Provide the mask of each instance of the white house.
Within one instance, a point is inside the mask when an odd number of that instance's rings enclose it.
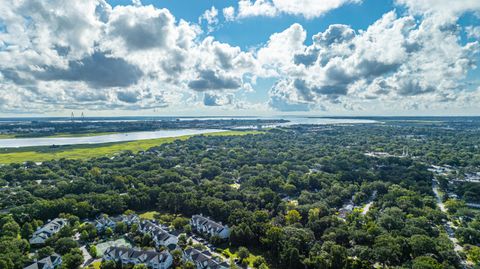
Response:
[[[118,217],[110,217],[104,214],[101,214],[95,221],[95,226],[98,231],[103,231],[107,229],[108,228],[115,229],[117,221],[118,222],[122,222],[126,224],[129,228],[132,224],[139,223],[140,220],[139,217],[135,214],[116,216]]]
[[[132,225],[140,222],[140,219],[138,215],[134,214],[131,214],[127,215],[121,215],[120,220],[121,222],[125,223],[128,227],[132,226]]]
[[[140,264],[144,264],[148,267],[154,269],[166,269],[172,266],[173,258],[171,254],[167,251],[158,252],[154,251],[146,251],[123,247],[109,247],[105,252],[103,256],[103,260],[111,260],[124,265],[130,264],[131,265]]]
[[[95,221],[95,226],[98,232],[99,231],[104,231],[108,228],[115,229],[116,225],[116,222],[108,216],[103,214],[102,215],[98,217]]]
[[[229,229],[228,225],[224,225],[220,222],[216,222],[207,217],[200,214],[201,215],[193,215],[191,221],[190,221],[192,228],[196,231],[201,233],[208,234],[211,236],[217,236],[221,238],[221,239],[225,239],[229,237],[230,233],[230,229]]]
[[[49,222],[35,231],[29,240],[30,244],[44,244],[46,240],[54,234],[61,230],[68,223],[66,219],[58,218],[57,218],[52,221]]]
[[[54,269],[61,266],[62,261],[61,256],[56,253],[52,255],[39,260],[31,264],[26,267],[23,268],[25,269]]]
[[[231,268],[227,262],[222,261],[218,258],[213,258],[211,253],[207,250],[203,251],[193,248],[187,248],[183,253],[183,259],[186,261],[190,261],[194,263],[197,269],[226,269]]]
[[[157,247],[162,246],[170,247],[171,249],[175,248],[178,242],[178,237],[169,233],[167,230],[152,222],[148,220],[146,220],[139,223],[138,229],[141,233],[145,234],[149,234],[151,236]]]

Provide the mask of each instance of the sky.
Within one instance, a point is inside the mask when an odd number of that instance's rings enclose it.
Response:
[[[426,115],[480,115],[480,16],[480,1],[476,0],[174,0],[3,0],[0,16],[0,116],[69,116],[71,112],[92,116],[146,115],[211,116],[230,115],[234,116],[305,115],[327,116]]]

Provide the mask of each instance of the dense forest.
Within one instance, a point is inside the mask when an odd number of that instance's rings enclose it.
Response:
[[[98,158],[85,161],[64,159],[36,164],[32,162],[0,166],[0,204],[3,214],[0,218],[0,268],[21,268],[29,259],[28,235],[43,222],[61,215],[69,217],[72,222],[88,218],[92,219],[102,213],[113,215],[121,214],[127,210],[139,212],[150,210],[179,214],[188,218],[194,214],[204,214],[233,227],[228,245],[246,247],[262,254],[270,268],[371,268],[375,266],[394,268],[462,268],[462,257],[458,256],[443,226],[448,216],[438,208],[432,188],[432,173],[427,169],[432,165],[446,165],[469,171],[480,168],[480,136],[477,124],[398,122],[393,121],[385,124],[371,124],[324,126],[300,126],[271,129],[262,134],[233,137],[208,137],[200,136],[159,146],[138,154],[124,152],[112,158]],[[457,233],[469,250],[477,251],[480,244],[480,216],[478,211],[465,207],[463,196],[479,196],[479,191],[467,191],[474,188],[458,186],[460,201],[447,203],[450,213],[464,218]],[[387,157],[371,157],[367,152],[387,152]],[[343,213],[347,204],[353,204],[353,210]],[[64,251],[70,260],[77,253]],[[58,242],[49,242],[52,247],[59,246]],[[365,211],[365,206],[370,202],[374,203]],[[51,241],[63,240],[59,235]]]

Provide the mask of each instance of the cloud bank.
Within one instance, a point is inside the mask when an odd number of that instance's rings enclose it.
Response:
[[[243,93],[255,91],[257,78],[268,78],[276,81],[268,93],[269,99],[260,104],[261,109],[283,111],[359,111],[371,109],[371,105],[401,109],[427,109],[437,107],[447,107],[451,104],[471,106],[480,100],[477,87],[468,85],[466,77],[479,61],[479,26],[473,25],[463,28],[457,24],[458,18],[467,12],[480,13],[480,2],[467,0],[454,2],[439,0],[395,0],[398,6],[406,7],[407,13],[401,14],[394,10],[385,14],[365,30],[357,30],[348,25],[334,24],[319,33],[309,33],[299,24],[294,24],[281,32],[272,34],[264,44],[247,51],[235,46],[217,41],[209,34],[219,23],[220,12],[229,23],[252,16],[275,17],[284,14],[312,19],[347,4],[362,4],[359,0],[298,1],[274,0],[240,0],[237,7],[228,7],[221,10],[212,7],[202,14],[197,24],[175,18],[169,10],[143,5],[139,0],[128,6],[111,6],[103,0],[88,0],[67,2],[60,0],[7,0],[0,12],[0,112],[9,113],[61,111],[67,109],[109,110],[113,109],[132,110],[171,107],[222,107],[234,109],[260,108],[258,102],[254,104],[238,99]],[[307,42],[308,34],[312,34],[311,42]],[[463,33],[467,40],[460,40]]]

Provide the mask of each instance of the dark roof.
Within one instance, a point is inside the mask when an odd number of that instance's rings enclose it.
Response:
[[[158,252],[151,250],[139,250],[131,248],[123,247],[110,247],[105,251],[104,256],[107,255],[116,259],[121,257],[125,257],[131,259],[137,259],[141,262],[164,262],[169,256],[167,251]]]
[[[38,236],[46,238],[57,232],[64,226],[68,223],[66,219],[56,218],[35,231],[32,236],[32,238]]]
[[[164,229],[158,225],[152,222],[147,220],[148,221],[143,221],[141,222],[139,227],[140,229],[145,231],[151,233],[152,237],[156,238],[157,240],[164,241],[171,237],[175,237],[175,236],[171,234]]]
[[[38,269],[49,268],[53,266],[54,264],[58,264],[59,263],[61,259],[60,255],[56,254],[53,254],[53,255],[46,257],[35,262],[31,264],[26,267],[23,268],[26,269]]]
[[[200,264],[203,268],[209,268],[214,269],[229,268],[229,267],[228,263],[218,261],[213,258],[211,253],[207,250],[202,251],[198,249],[194,248],[189,248],[184,251],[185,255],[189,256],[192,261],[196,264]]]
[[[193,215],[192,217],[192,221],[193,219],[196,223],[197,221],[202,225],[204,225],[208,227],[208,228],[212,228],[219,231],[223,230],[226,226],[214,221],[207,217],[202,215]]]

